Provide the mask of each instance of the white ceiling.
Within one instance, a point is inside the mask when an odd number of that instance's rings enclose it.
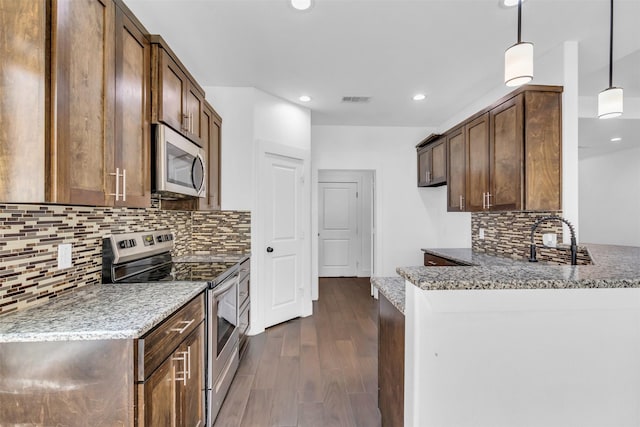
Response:
[[[517,8],[502,8],[497,0],[318,0],[310,11],[298,12],[285,0],[125,0],[151,33],[161,34],[202,86],[252,86],[299,104],[298,97],[306,93],[314,99],[305,106],[312,110],[312,125],[439,126],[476,99],[502,85],[504,50],[516,41]],[[580,95],[593,97],[608,85],[608,44],[609,0],[527,0],[523,5],[523,40],[534,42],[536,57],[541,57],[567,40],[579,41]],[[625,97],[640,97],[640,0],[615,0],[614,85],[625,88]],[[353,105],[341,103],[342,96],[372,96],[371,103]],[[418,103],[410,98],[417,92],[425,93],[428,100]]]

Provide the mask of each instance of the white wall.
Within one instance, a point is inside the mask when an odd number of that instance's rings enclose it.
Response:
[[[309,110],[252,87],[204,87],[208,100],[223,119],[222,134],[221,202],[223,210],[251,210],[252,277],[250,293],[255,296],[251,300],[250,335],[264,331],[264,307],[262,303],[268,299],[262,293],[262,287],[265,262],[263,248],[261,207],[259,201],[258,187],[260,166],[260,161],[266,146],[272,152],[277,153],[280,146],[285,151],[293,149],[297,153],[303,153],[305,172],[310,170],[309,150],[311,145],[310,130],[311,119]],[[311,314],[311,280],[310,239],[306,237],[302,264],[304,281],[302,285],[305,289],[303,310],[305,315]],[[304,204],[305,218],[310,217],[309,210],[310,179],[306,179],[304,192],[305,196]],[[310,219],[300,224],[302,232],[305,236],[310,236]]]
[[[622,150],[608,154],[581,159],[579,163],[579,174],[580,184],[579,205],[581,230],[581,241],[591,243],[612,244],[634,246],[640,246],[640,178],[640,147],[629,150]]]
[[[416,184],[416,143],[433,131],[429,128],[405,127],[316,126],[312,126],[312,160],[314,175],[312,200],[317,199],[318,169],[355,169],[375,171],[376,239],[374,246],[374,276],[396,275],[396,266],[422,265],[421,247],[451,246],[470,247],[470,216],[466,214],[446,214],[446,188],[418,188]],[[317,255],[317,210],[312,210],[313,238],[312,247]],[[312,273],[317,277],[317,256],[311,256],[315,266]]]

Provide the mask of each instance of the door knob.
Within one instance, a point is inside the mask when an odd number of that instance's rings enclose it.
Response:
[[[271,253],[275,250],[271,247],[267,247],[266,251],[269,253]]]

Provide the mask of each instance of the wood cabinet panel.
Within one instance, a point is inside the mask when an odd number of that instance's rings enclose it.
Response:
[[[183,383],[184,388],[182,404],[183,408],[182,426],[205,426],[204,394],[205,386],[205,377],[204,342],[205,336],[204,321],[198,327],[185,341],[178,350],[178,352],[186,352],[187,356],[186,379]]]
[[[69,341],[0,343],[0,426],[42,426],[87,426],[87,420],[91,420],[91,425],[112,426],[133,425],[133,345],[131,340],[92,340],[88,341]]]
[[[159,60],[157,82],[153,83],[158,98],[154,100],[153,105],[158,108],[154,115],[155,120],[164,122],[179,132],[183,132],[185,128],[184,105],[184,96],[186,92],[186,86],[187,82],[186,77],[182,71],[165,50],[154,44]]]
[[[56,8],[53,20],[52,70],[54,74],[55,96],[53,148],[54,162],[52,169],[53,181],[50,200],[62,203],[104,205],[110,200],[105,187],[108,174],[113,172],[114,106],[115,55],[114,46],[114,5],[111,0],[91,0],[80,2],[69,0],[55,1]]]
[[[46,23],[47,9],[46,0],[0,0],[0,25],[3,35],[0,40],[0,201],[13,202],[45,202],[45,174],[46,160],[44,145],[46,135],[45,118],[48,98],[47,69]]]
[[[561,135],[562,131],[561,102],[561,94],[557,92],[525,92],[526,125],[525,132],[525,167],[526,171],[525,186],[525,209],[530,210],[561,210],[561,180],[562,148]]]
[[[463,265],[445,258],[430,254],[424,252],[424,266],[458,266]]]
[[[448,157],[447,161],[448,205],[447,207],[448,211],[465,211],[466,195],[466,154],[464,134],[464,129],[460,128],[447,135]]]
[[[379,293],[379,334],[378,357],[378,383],[379,387],[378,398],[378,405],[380,410],[382,427],[404,426],[404,364],[405,342],[405,316],[393,306],[383,295]]]
[[[203,110],[204,94],[199,93],[194,86],[189,85],[186,94],[186,103],[185,105],[186,109],[185,113],[187,122],[187,129],[186,133],[191,140],[202,146],[203,142],[202,133],[203,133],[201,121]]]
[[[431,164],[432,150],[428,147],[424,147],[418,151],[417,155],[418,157],[418,186],[421,187],[428,186],[429,182],[429,176],[431,172]]]
[[[199,199],[199,210],[219,210],[221,201],[220,198],[220,182],[221,140],[221,133],[222,119],[205,99],[203,103],[202,124],[203,131],[202,138],[202,145],[205,150],[207,158],[207,196]]]
[[[446,175],[446,140],[443,138],[440,143],[434,144],[432,151],[431,159],[432,169],[432,181],[435,183],[446,183],[447,176]]]
[[[173,351],[185,337],[189,335],[198,325],[204,318],[204,296],[202,295],[193,299],[193,300],[139,340],[143,354],[143,365],[139,366],[138,373],[138,380],[141,381],[161,363],[167,357],[168,353]]]
[[[150,44],[143,33],[119,8],[116,15],[116,81],[115,158],[116,166],[125,172],[126,179],[122,186],[126,195],[126,200],[115,201],[116,206],[149,207],[151,189],[150,174]]]
[[[151,426],[177,426],[176,421],[178,417],[177,397],[178,389],[176,377],[176,365],[171,357],[168,357],[149,378],[144,387],[144,422],[140,425]]]
[[[519,95],[490,111],[490,139],[491,145],[490,165],[491,177],[489,204],[491,210],[522,210],[523,186],[523,159],[522,155],[523,145],[523,95]]]
[[[465,125],[465,139],[467,154],[466,158],[467,162],[466,169],[466,211],[476,211],[484,209],[486,200],[485,195],[489,188],[489,116],[486,114]]]

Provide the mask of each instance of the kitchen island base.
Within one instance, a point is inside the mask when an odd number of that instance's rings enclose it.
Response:
[[[640,288],[589,289],[423,290],[406,281],[405,426],[475,426],[507,427],[516,426],[640,426]]]

